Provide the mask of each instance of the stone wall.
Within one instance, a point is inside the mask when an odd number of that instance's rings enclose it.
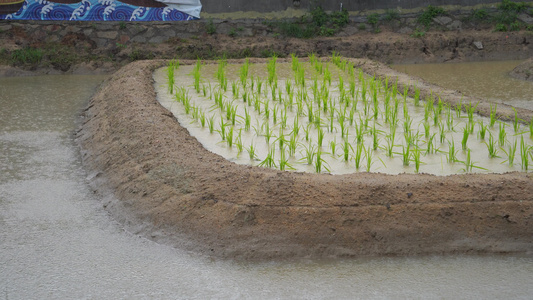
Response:
[[[61,42],[65,43],[65,39],[73,39],[80,40],[93,47],[104,48],[115,48],[132,43],[147,43],[158,44],[171,39],[198,39],[207,34],[208,26],[214,26],[216,34],[228,34],[235,33],[239,36],[276,36],[275,28],[271,27],[261,19],[244,19],[228,21],[219,19],[202,20],[175,22],[68,22],[34,21],[0,22],[0,36],[8,34],[20,39],[19,46],[30,41],[34,44],[52,42]],[[439,16],[433,20],[433,27],[439,30],[459,30],[472,28],[476,25],[464,20],[472,14],[470,9],[452,11],[445,16]],[[394,23],[392,31],[409,34],[418,26],[416,17],[417,13],[400,14],[401,19]],[[361,30],[361,24],[365,24],[367,17],[363,15],[350,17],[350,25],[340,32],[338,36],[348,36]],[[533,24],[533,16],[523,13],[517,18],[526,24]],[[371,32],[372,26],[366,24],[366,30]]]
[[[319,5],[328,10],[339,10],[341,6],[349,11],[361,11],[385,9],[412,9],[422,7],[429,5],[440,6],[454,5],[465,6],[473,6],[482,4],[489,5],[501,2],[493,0],[275,0],[265,1],[233,0],[224,1],[216,0],[202,0],[202,11],[206,13],[228,13],[242,11],[246,12],[253,11],[264,13],[286,10],[290,8],[295,9],[308,9],[315,5]],[[533,0],[526,0],[525,2],[533,2]]]

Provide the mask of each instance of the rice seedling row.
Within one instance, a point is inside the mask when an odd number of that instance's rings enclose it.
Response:
[[[338,174],[358,172],[411,173],[453,174],[467,172],[493,172],[528,171],[529,160],[533,158],[531,142],[533,125],[524,126],[517,116],[511,124],[496,119],[497,106],[492,107],[490,118],[479,117],[475,112],[477,103],[461,103],[454,107],[444,103],[439,97],[421,99],[419,89],[413,83],[414,97],[409,96],[407,87],[401,90],[396,83],[387,79],[383,80],[367,75],[347,61],[335,55],[328,59],[321,59],[311,55],[305,63],[293,55],[291,63],[279,63],[274,56],[264,64],[252,64],[247,60],[241,65],[229,64],[223,59],[214,64],[207,64],[199,60],[192,66],[180,66],[176,60],[154,74],[161,87],[158,93],[159,100],[174,112],[180,122],[209,150],[219,154],[231,161],[276,169]]]

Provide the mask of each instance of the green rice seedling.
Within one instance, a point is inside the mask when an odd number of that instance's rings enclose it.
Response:
[[[486,144],[488,151],[489,157],[492,158],[498,157],[497,155],[497,151],[496,142],[493,138],[492,134],[489,133],[489,138],[487,142],[484,143]]]
[[[313,123],[317,129],[322,126],[323,122],[322,124],[321,111],[322,110],[316,110],[313,119]]]
[[[244,64],[241,66],[240,71],[240,79],[243,86],[245,89],[249,71],[250,64],[249,62],[249,58],[246,58]]]
[[[349,86],[349,93],[351,96],[353,100],[355,97],[355,81],[351,80],[350,79]]]
[[[387,139],[387,146],[385,147],[386,155],[387,156],[391,158],[392,158],[394,154],[393,155],[394,143],[394,139]]]
[[[249,131],[250,130],[251,122],[251,116],[246,107],[244,109],[245,114],[244,117],[244,129],[245,131]]]
[[[465,126],[464,130],[463,131],[463,135],[461,143],[463,151],[467,149],[467,143],[469,136],[470,132],[468,126]]]
[[[448,148],[447,159],[449,163],[453,163],[458,161],[457,156],[457,151],[455,150],[455,146],[453,138],[450,143],[450,140],[448,143]]]
[[[436,133],[432,134],[427,140],[426,146],[426,154],[431,154],[435,153],[436,150],[434,144],[434,140]]]
[[[257,157],[256,153],[256,149],[253,143],[253,141],[248,148],[246,148],[247,151],[249,155],[250,160],[255,160]]]
[[[293,134],[298,135],[299,133],[300,127],[299,123],[299,119],[298,116],[296,116],[294,117],[293,126]]]
[[[376,122],[374,122],[373,127],[371,131],[372,137],[372,148],[373,150],[377,150],[379,146],[379,133],[376,127]]]
[[[370,146],[366,149],[365,148],[366,166],[366,171],[370,173],[371,167],[373,163],[372,158],[373,160],[373,151]]]
[[[293,132],[292,133],[289,140],[288,147],[290,156],[294,156],[295,153],[297,148],[299,136]]]
[[[314,166],[315,164],[315,171],[316,173],[320,173],[322,172],[322,168],[326,169],[327,172],[330,172],[329,168],[325,165],[323,165],[328,163],[322,158],[322,155],[323,153],[320,148],[318,148],[315,153],[314,158],[315,156]]]
[[[294,170],[294,169],[290,163],[288,162],[289,160],[286,156],[284,149],[280,149],[280,153],[279,168],[281,171],[288,170]]]
[[[355,164],[355,166],[357,170],[359,169],[361,165],[361,161],[362,155],[364,151],[363,143],[358,143],[356,147],[356,150],[354,158]]]
[[[238,155],[243,151],[242,134],[242,129],[239,129],[239,132],[235,140],[235,144],[237,148],[238,153],[236,154]]]
[[[288,80],[285,82],[286,86],[285,84],[286,92],[287,94],[291,94],[292,92],[292,85],[291,80]]]
[[[333,156],[335,156],[336,152],[336,148],[337,144],[336,142],[336,138],[334,138],[334,140],[329,142],[331,154]]]
[[[248,91],[246,90],[245,89],[242,93],[242,102],[247,103],[245,102],[249,102],[248,99]]]
[[[499,125],[499,130],[498,139],[500,147],[503,147],[505,143],[506,139],[506,132],[505,127],[506,125],[504,123],[500,122]]]
[[[233,96],[235,99],[239,97],[240,88],[235,81],[233,82],[232,83],[232,92]]]
[[[175,83],[175,79],[174,75],[175,69],[174,67],[170,62],[169,65],[166,70],[167,70],[168,88],[169,93],[173,95]]]
[[[411,144],[409,143],[407,143],[406,147],[404,144],[402,147],[402,154],[401,152],[402,158],[402,162],[404,166],[409,166],[410,162],[410,155],[411,149],[410,151]]]
[[[202,128],[205,128],[206,122],[206,117],[204,112],[199,112],[199,117],[200,123]]]
[[[282,149],[284,149],[285,144],[289,142],[285,139],[285,135],[284,132],[282,128],[280,128],[279,131],[278,138],[276,140],[279,144],[280,151]]]
[[[227,124],[223,122],[225,121],[223,119],[221,116],[220,121],[220,127],[219,131],[218,131],[223,141],[224,139],[225,141],[226,135],[226,130]]]
[[[426,139],[428,139],[430,135],[430,124],[428,122],[424,122],[423,124],[424,128],[424,135]]]
[[[201,75],[200,71],[201,67],[201,62],[199,58],[194,68],[193,69],[194,87],[197,93],[200,93],[200,81]]]
[[[214,120],[215,116],[213,115],[207,119],[208,128],[210,133],[212,134],[214,131],[214,124],[215,126],[214,122],[215,122]]]
[[[451,109],[450,109],[447,114],[446,122],[448,131],[449,130],[452,131],[454,130],[454,117],[452,113],[451,114]]]
[[[257,94],[261,94],[263,81],[261,80],[259,79],[261,78],[257,78]]]
[[[363,143],[364,139],[364,124],[362,120],[361,119],[359,125],[356,124],[355,126],[356,136],[356,140],[358,144]]]
[[[471,102],[467,105],[469,106],[465,106],[467,112],[469,123],[473,123],[474,122],[473,119],[474,113],[479,103],[476,103],[476,104],[474,107]]]
[[[254,100],[254,110],[260,115],[262,114],[261,107],[262,100],[261,102],[259,98],[260,97],[255,97]]]
[[[342,156],[344,161],[347,162],[349,159],[349,154],[354,151],[352,146],[346,137],[345,139],[344,137],[342,147],[343,152]]]
[[[513,166],[514,165],[514,161],[516,154],[517,144],[517,140],[515,140],[514,143],[510,144],[509,147],[508,152],[506,153],[508,157],[507,161],[508,161],[509,166]]]
[[[274,130],[270,129],[270,125],[268,121],[265,121],[262,126],[263,132],[263,134],[268,145],[269,143],[270,145],[270,140],[273,136],[273,131]]]
[[[529,124],[530,138],[531,139],[533,139],[533,117],[532,117]]]
[[[300,66],[300,63],[298,57],[293,53],[290,54],[291,58],[291,67],[294,73],[295,72],[296,72]]]
[[[267,120],[268,119],[270,118],[270,114],[269,103],[268,99],[265,99],[265,101],[263,101],[264,108],[263,109],[264,114]]]
[[[322,128],[320,127],[319,126],[317,133],[318,131],[318,140],[317,138],[318,147],[321,148],[323,144],[323,141],[325,134]]]
[[[268,81],[269,85],[272,85],[277,78],[276,73],[276,66],[277,56],[274,55],[269,59],[267,64],[268,76]]]
[[[313,105],[311,102],[307,102],[307,109],[308,123],[313,123],[314,120]]]
[[[350,110],[348,120],[349,118],[349,123],[351,127],[354,123],[355,114],[356,110],[356,105],[353,105]],[[533,124],[533,121],[532,122]]]
[[[226,132],[226,141],[227,145],[231,148],[233,144],[234,128],[233,126],[229,126],[229,128]]]
[[[415,106],[417,106],[417,108],[420,104],[420,89],[417,87],[415,87],[414,102]]]
[[[480,120],[478,124],[479,124],[479,131],[478,129],[479,137],[482,141],[483,139],[484,141],[485,137],[487,131],[487,127],[488,126],[484,125],[483,120]]]
[[[497,119],[496,116],[497,104],[494,105],[494,108],[491,103],[490,108],[490,128],[494,128],[493,127]]]
[[[439,132],[440,142],[441,144],[444,143],[446,137],[445,128],[443,124],[441,122],[439,125]]]
[[[519,121],[521,120],[518,118],[518,114],[515,108],[513,106],[512,109],[513,109],[515,114],[514,113],[513,126],[515,134],[518,133],[520,126]]]
[[[230,117],[232,125],[236,125],[237,112],[237,108],[239,107],[235,106],[231,106],[230,109],[231,115]]]
[[[415,147],[412,152],[412,159],[415,165],[415,173],[419,173],[419,170],[421,162],[421,152],[419,148],[417,147]]]
[[[305,140],[308,141],[309,141],[309,137],[310,129],[312,124],[310,123],[308,123],[308,125],[303,127],[303,128],[305,135]]]
[[[286,110],[282,110],[280,113],[280,124],[281,128],[285,129],[287,126],[287,117],[288,119],[287,115]]]
[[[313,164],[313,160],[315,153],[315,148],[311,143],[307,146],[308,147],[304,146],[304,152],[305,150],[304,157],[307,164],[307,165],[311,165]]]
[[[276,168],[277,166],[275,162],[275,147],[273,146],[271,146],[266,157],[263,161],[260,162],[258,166],[272,168]]]
[[[455,109],[457,119],[458,118],[462,117],[461,116],[462,106],[463,108],[462,101],[462,97],[458,103],[457,102]]]
[[[275,125],[276,124],[277,124],[278,107],[276,104],[275,104],[272,110],[273,121]]]
[[[203,97],[207,97],[207,94],[208,86],[207,86],[204,84],[202,84],[202,91]]]
[[[465,167],[465,171],[467,172],[471,172],[474,166],[474,164],[472,160],[471,159],[471,149],[467,149],[466,159],[464,163]]]
[[[429,119],[429,118],[433,111],[433,102],[429,100],[425,102],[424,109],[424,120],[426,123]]]
[[[527,145],[524,141],[524,139],[522,135],[521,138],[520,148],[521,160],[521,169],[527,172],[528,170],[529,162],[529,158],[531,146]]]
[[[324,82],[327,82],[329,86],[330,84],[331,86],[331,80],[332,80],[331,76],[331,72],[329,70],[329,64],[326,64],[326,66],[324,70]]]

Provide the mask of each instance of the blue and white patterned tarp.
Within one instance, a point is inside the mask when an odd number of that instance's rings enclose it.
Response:
[[[4,19],[9,20],[47,20],[60,21],[64,20],[71,21],[176,21],[193,20],[198,18],[177,9],[171,6],[161,7],[148,7],[136,6],[124,3],[117,0],[81,0],[80,2],[72,4],[66,4],[51,2],[44,0],[25,0],[23,6],[15,13],[0,15],[0,20]]]

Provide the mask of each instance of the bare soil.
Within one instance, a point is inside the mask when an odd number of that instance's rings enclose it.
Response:
[[[152,75],[153,70],[165,64],[161,59],[128,64],[112,75],[99,89],[84,112],[78,139],[91,184],[105,199],[104,206],[130,230],[154,240],[215,257],[233,259],[281,259],[299,257],[339,257],[457,253],[531,253],[533,249],[533,182],[530,173],[488,174],[467,174],[442,177],[424,174],[387,175],[376,173],[359,173],[348,175],[310,174],[280,171],[234,164],[207,150],[181,126],[173,116],[156,101]],[[365,72],[398,80],[400,87],[414,80],[379,63],[364,59],[353,59]],[[452,103],[458,102],[461,97],[459,93],[434,86],[420,81],[423,96],[433,93]],[[500,117],[511,118],[514,113],[511,108],[498,105]],[[482,103],[477,107],[481,114],[489,114],[488,103]],[[520,118],[529,120],[533,112],[519,109]]]
[[[531,81],[533,82],[533,57],[529,59],[522,63],[510,72],[510,76],[519,79]]]

